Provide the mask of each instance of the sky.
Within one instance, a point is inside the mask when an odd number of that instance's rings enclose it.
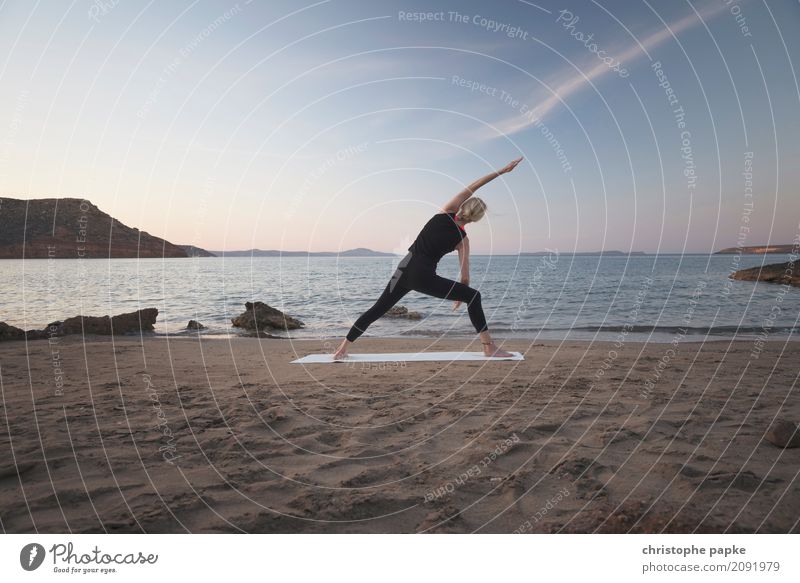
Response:
[[[524,0],[477,1],[134,1],[130,0],[20,1],[0,2],[0,195],[17,198],[84,197],[124,223],[179,244],[193,244],[210,250],[265,249],[333,251],[362,247],[403,254],[425,221],[463,187],[522,155],[523,163],[478,191],[490,209],[484,221],[468,226],[472,252],[502,254],[555,249],[562,253],[599,250],[706,253],[730,246],[790,243],[800,236],[800,36],[799,1],[714,0],[529,2]]]

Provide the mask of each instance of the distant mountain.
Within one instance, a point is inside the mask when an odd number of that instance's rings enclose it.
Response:
[[[575,256],[613,256],[646,255],[646,253],[641,251],[633,251],[627,252],[615,250],[610,250],[606,251],[586,252],[559,253],[560,255]],[[537,252],[528,252],[520,253],[521,256],[542,256],[551,255],[551,252],[543,251]]]
[[[758,246],[736,247],[726,248],[716,252],[715,254],[736,254],[740,253],[747,254],[788,254],[792,253],[793,245],[771,245],[767,246]]]
[[[375,251],[364,248],[358,248],[339,252],[317,252],[295,251],[264,250],[256,249],[236,251],[210,251],[217,256],[236,257],[337,257],[392,257],[396,254]]]
[[[197,247],[193,245],[177,245],[185,251],[188,257],[216,257],[217,255],[204,249]]]
[[[142,258],[187,257],[186,252],[180,247],[162,239],[123,224],[109,215],[87,200],[74,198],[17,199],[0,197],[0,258]]]

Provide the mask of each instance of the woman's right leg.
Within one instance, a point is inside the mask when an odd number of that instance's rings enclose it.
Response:
[[[352,343],[362,334],[366,331],[367,327],[382,316],[404,296],[411,290],[406,285],[404,274],[412,257],[411,252],[401,260],[392,277],[381,295],[372,307],[370,308],[357,319],[346,336],[346,340]]]
[[[352,326],[346,337],[348,341],[353,342],[364,333],[371,324],[382,316],[404,296],[411,290],[393,279],[386,286],[384,290],[373,306],[361,315]]]
[[[410,254],[403,258],[375,304],[360,316],[353,325],[334,354],[335,360],[345,357],[350,344],[363,334],[372,323],[383,315],[411,290],[405,284],[405,270],[411,258]]]

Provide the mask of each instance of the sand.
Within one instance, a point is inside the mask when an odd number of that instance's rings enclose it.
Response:
[[[644,344],[507,342],[504,348],[525,353],[524,362],[430,362],[359,365],[291,365],[288,361],[308,353],[333,351],[318,340],[295,342],[274,339],[110,338],[75,336],[58,340],[0,343],[3,421],[0,425],[0,518],[3,532],[288,532],[543,532],[800,532],[800,448],[782,449],[763,439],[774,418],[800,419],[797,381],[800,368],[800,343],[767,342],[754,352],[753,342]],[[460,340],[364,339],[358,341],[358,352],[479,349]]]

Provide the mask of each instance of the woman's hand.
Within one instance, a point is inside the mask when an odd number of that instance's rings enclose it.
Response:
[[[513,170],[519,163],[523,158],[524,157],[521,157],[511,162],[503,168],[497,171],[499,173],[497,174],[502,174],[507,173]]]

